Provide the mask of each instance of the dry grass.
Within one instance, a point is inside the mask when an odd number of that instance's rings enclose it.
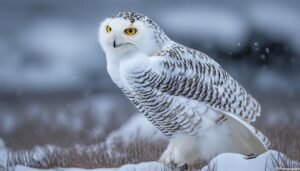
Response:
[[[147,161],[157,161],[167,144],[165,141],[155,142],[149,139],[149,140],[136,139],[133,143],[126,147],[123,142],[116,140],[114,146],[110,151],[106,145],[90,146],[81,146],[75,145],[65,148],[61,148],[57,147],[53,148],[44,147],[45,153],[45,157],[38,159],[36,159],[33,153],[29,151],[17,152],[10,152],[7,167],[18,165],[23,165],[32,167],[43,168],[70,167],[88,168],[111,167],[117,167],[129,163],[137,163]],[[300,132],[298,131],[300,126],[296,124],[275,127],[277,128],[267,128],[263,131],[270,139],[272,143],[272,148],[285,154],[290,158],[294,160],[300,161]],[[271,160],[274,166],[279,167],[292,168],[296,165],[282,156],[272,156]],[[207,163],[203,163],[196,167],[200,168]],[[215,170],[215,166],[211,166],[209,170]]]
[[[271,156],[270,160],[272,164],[273,167],[278,168],[300,168],[300,167],[299,163],[295,163],[294,161],[300,161],[300,134],[299,129],[300,131],[300,125],[296,123],[292,123],[288,125],[279,125],[278,127],[274,128],[270,128],[265,131],[267,135],[270,139],[272,143],[272,147],[271,148],[281,152],[287,156],[280,155],[272,156]]]
[[[283,155],[277,154],[279,155],[274,156],[273,154],[270,159],[272,167],[274,168],[278,168],[278,171],[280,171],[286,169],[293,169],[298,168],[298,171],[300,170],[300,165],[299,163],[289,159],[289,158]],[[266,169],[267,171],[267,168]]]
[[[288,125],[279,125],[275,127],[268,128],[262,129],[267,136],[271,141],[271,149],[273,149],[281,152],[285,154],[291,158],[292,159],[300,161],[300,125],[297,123],[291,123]]]
[[[66,148],[61,148],[57,147],[51,148],[44,147],[45,156],[36,160],[33,151],[11,152],[8,159],[7,167],[12,167],[16,165],[22,165],[39,168],[71,167],[88,168],[111,167],[117,167],[127,163],[139,163],[145,161],[153,161],[158,160],[159,156],[163,151],[167,143],[162,141],[160,142],[154,143],[148,140],[144,140],[138,139],[133,143],[126,147],[125,147],[123,143],[116,141],[113,148],[109,148],[105,145],[93,146],[74,146]]]

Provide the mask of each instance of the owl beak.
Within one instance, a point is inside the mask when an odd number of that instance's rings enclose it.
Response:
[[[116,48],[126,45],[130,45],[132,43],[126,42],[121,43],[123,42],[117,42],[115,39],[113,42],[113,47]]]
[[[113,47],[116,48],[117,47],[116,42],[116,40],[114,40],[113,43]]]
[[[120,47],[124,45],[123,43],[118,43],[115,39],[113,42],[113,47],[116,48]]]

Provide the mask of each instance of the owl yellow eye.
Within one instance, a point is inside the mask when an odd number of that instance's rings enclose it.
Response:
[[[136,34],[137,30],[136,28],[128,28],[123,31],[128,35],[132,35]]]
[[[112,29],[111,27],[107,25],[106,28],[107,33],[109,33],[113,30]]]

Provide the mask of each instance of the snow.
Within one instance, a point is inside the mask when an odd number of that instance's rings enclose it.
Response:
[[[106,144],[109,145],[113,144],[113,143],[116,139],[120,140],[126,144],[124,145],[127,145],[136,140],[136,138],[147,139],[153,140],[153,141],[161,139],[162,140],[166,140],[166,137],[152,124],[146,119],[144,115],[138,113],[138,114],[133,115],[125,124],[118,129],[109,134],[106,140]]]
[[[33,159],[37,161],[42,161],[43,158],[48,156],[45,154],[53,153],[54,149],[56,149],[60,148],[53,145],[47,145],[45,146],[37,146],[32,149],[30,155],[32,155]]]
[[[210,161],[208,165],[198,171],[208,171],[212,168],[216,169],[213,171],[254,171],[252,170],[259,171],[272,171],[276,169],[273,163],[273,159],[284,158],[288,160],[293,166],[300,166],[300,163],[289,159],[283,154],[277,151],[269,150],[269,151],[256,157],[252,159],[246,159],[244,155],[233,153],[224,153],[219,155]],[[124,165],[119,168],[105,168],[91,169],[69,168],[64,168],[46,169],[40,170],[42,169],[36,169],[23,166],[16,166],[15,171],[145,171],[150,170],[148,171],[159,170],[168,170],[164,165],[158,162],[154,161],[146,162],[136,164],[128,164]],[[278,164],[283,164],[282,160],[279,160]]]
[[[19,166],[21,165],[17,166],[16,167],[14,171],[118,171],[118,169],[113,168],[109,168],[93,169],[88,169],[72,168],[63,168],[47,169],[43,169],[31,168],[24,166]]]
[[[3,165],[1,166],[5,166],[7,161],[7,157],[8,153],[7,155],[7,149],[6,149],[4,141],[0,138],[0,166]]]
[[[290,161],[296,164],[300,164],[299,162],[293,161],[289,159],[283,154],[277,151],[271,150],[269,150],[269,151],[265,153],[260,155],[253,159],[246,159],[244,155],[232,153],[224,153],[219,155],[210,161],[208,165],[202,168],[201,171],[209,171],[209,168],[211,168],[215,167],[217,169],[214,171],[242,171],[240,170],[247,171],[271,171],[276,170],[276,169],[273,164],[273,159],[278,159],[285,158]],[[281,165],[283,164],[281,160],[279,160],[279,164]]]
[[[128,164],[123,166],[119,168],[106,168],[90,169],[72,168],[63,168],[45,169],[40,169],[32,168],[24,166],[19,166],[21,165],[16,166],[15,170],[13,171],[159,171],[163,170],[167,171],[167,168],[162,164],[158,162],[143,162],[145,163],[133,164]]]
[[[167,169],[164,165],[158,162],[143,162],[145,163],[135,164],[130,164],[122,166],[118,171],[159,171],[163,170],[166,171]]]
[[[285,158],[295,166],[299,166],[300,164],[299,162],[293,161],[289,159],[283,154],[277,151],[271,150],[265,153],[260,155],[253,159],[246,159],[244,155],[233,153],[224,153],[219,155],[210,161],[208,165],[198,171],[208,171],[212,168],[216,169],[213,171],[254,171],[252,170],[259,171],[272,171],[277,169],[273,164],[273,159]],[[76,168],[67,168],[47,169],[43,171],[145,171],[150,170],[148,171],[159,170],[168,170],[163,164],[153,161],[145,162],[137,164],[128,164],[123,166],[119,168],[105,168],[93,169],[89,170]],[[17,166],[15,171],[42,171],[38,169],[29,168],[24,166]],[[279,164],[283,164],[282,160],[279,160]]]

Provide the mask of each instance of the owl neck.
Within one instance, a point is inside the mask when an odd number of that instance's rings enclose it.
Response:
[[[120,71],[121,66],[129,66],[134,67],[134,65],[139,66],[140,63],[148,60],[148,56],[143,52],[137,48],[133,49],[128,50],[128,49],[122,53],[121,52],[117,53],[106,53],[107,69],[108,72],[110,76],[114,83],[115,83],[119,86],[122,87],[121,74],[122,74]]]
[[[120,67],[123,63],[127,66],[132,64],[136,64],[137,67],[146,61],[147,61],[150,56],[152,56],[158,52],[162,49],[175,43],[170,39],[168,37],[158,46],[157,46],[150,51],[147,52],[140,50],[143,49],[135,46],[131,46],[126,48],[120,49],[117,51],[108,51],[106,52],[107,70],[110,76],[115,83],[120,86],[121,83],[120,78]]]

